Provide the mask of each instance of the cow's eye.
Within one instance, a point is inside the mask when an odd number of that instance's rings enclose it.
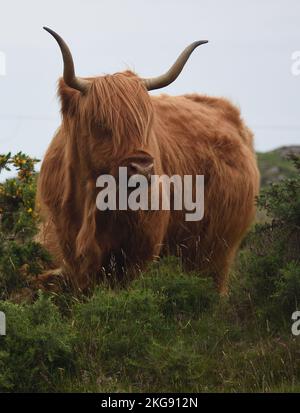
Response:
[[[98,137],[102,140],[108,141],[106,140],[111,140],[112,134],[111,130],[107,128],[102,128],[98,136],[100,136]]]
[[[111,129],[104,124],[102,123],[95,123],[93,129],[93,134],[94,138],[98,141],[105,141],[112,138],[112,133]]]

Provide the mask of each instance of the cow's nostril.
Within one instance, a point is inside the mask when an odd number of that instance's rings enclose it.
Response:
[[[129,166],[128,170],[128,174],[131,175],[137,174],[141,173],[139,166],[139,165],[132,163]]]
[[[153,163],[146,163],[148,164],[142,163],[140,164],[136,162],[131,162],[128,166],[128,176],[139,175],[137,174],[147,177],[148,180],[153,173]]]

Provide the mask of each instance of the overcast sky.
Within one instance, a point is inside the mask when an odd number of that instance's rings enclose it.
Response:
[[[107,73],[112,73],[130,68],[142,76],[152,76],[160,74],[168,68],[186,45],[197,39],[208,39],[209,43],[196,49],[179,78],[162,92],[174,95],[195,92],[228,97],[241,108],[243,116],[256,135],[256,149],[262,151],[270,150],[281,145],[300,144],[300,76],[292,76],[292,53],[300,49],[300,0],[50,0],[0,0],[0,58],[6,57],[6,76],[0,76],[0,153],[22,151],[41,159],[60,121],[59,107],[56,95],[56,82],[62,71],[62,60],[57,44],[49,34],[42,30],[43,25],[49,26],[61,34],[71,48],[78,74],[84,76]]]

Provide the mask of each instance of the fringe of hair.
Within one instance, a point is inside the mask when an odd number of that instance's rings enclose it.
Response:
[[[84,96],[65,85],[64,81],[61,79],[59,85],[59,93],[62,103],[62,112],[66,128],[73,126],[77,131],[80,126],[92,136],[100,128],[111,133],[114,153],[119,152],[121,147],[136,145],[147,145],[151,121],[153,116],[153,109],[151,100],[141,80],[132,72],[128,71],[126,72],[118,73],[90,79],[91,85],[88,93]]]

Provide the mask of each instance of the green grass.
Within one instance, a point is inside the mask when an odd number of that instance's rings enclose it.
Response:
[[[0,302],[0,309],[7,314],[7,336],[0,339],[0,387],[2,391],[99,392],[119,391],[156,392],[186,392],[300,391],[300,344],[298,339],[290,334],[290,316],[279,328],[271,326],[274,320],[261,319],[254,309],[247,291],[244,297],[239,279],[233,277],[232,294],[227,298],[220,298],[216,293],[211,281],[192,274],[185,274],[176,260],[169,258],[152,267],[126,290],[114,291],[100,285],[91,297],[78,299],[73,297],[41,296],[34,304],[17,305],[7,301]]]

